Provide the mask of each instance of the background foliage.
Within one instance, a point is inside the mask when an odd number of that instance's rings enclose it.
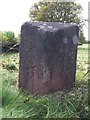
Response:
[[[12,50],[15,51],[19,51],[19,44],[20,40],[20,36],[19,33],[17,37],[16,38],[14,32],[10,31],[3,31],[5,32],[0,31],[0,48],[2,48],[2,52],[8,52],[9,50],[12,51]],[[13,47],[14,47],[14,48],[13,49]]]
[[[0,31],[0,40],[2,40],[2,44],[16,44],[18,42],[20,41],[15,37],[15,36],[14,32],[10,31],[3,31],[5,32]]]

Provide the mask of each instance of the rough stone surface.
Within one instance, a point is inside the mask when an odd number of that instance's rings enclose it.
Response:
[[[45,94],[54,92],[60,90],[68,89],[70,90],[75,84],[76,63],[77,51],[78,35],[79,29],[78,31],[78,26],[74,24],[70,24],[55,22],[27,22],[23,24],[21,28],[21,33],[20,52],[20,58],[19,77],[19,88],[23,90],[28,90],[30,93],[35,94]]]

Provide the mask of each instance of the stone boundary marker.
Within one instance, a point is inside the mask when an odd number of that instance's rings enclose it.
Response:
[[[76,24],[72,24],[55,22],[27,22],[22,25],[21,30],[20,52],[20,58],[19,77],[19,88],[22,90],[26,90],[30,92],[32,94],[43,94],[52,93],[59,90],[63,90],[67,89],[70,90],[75,84],[76,62],[77,54],[78,34],[79,30],[77,25]]]

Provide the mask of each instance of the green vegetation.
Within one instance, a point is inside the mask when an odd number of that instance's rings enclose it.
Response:
[[[79,19],[78,14],[79,16],[82,10],[82,8],[80,4],[76,4],[75,2],[38,2],[36,3],[30,8],[30,12],[29,15],[31,20],[42,21],[47,22],[51,22],[49,21],[54,22],[62,22],[66,23],[64,22],[71,23],[75,23],[80,24],[80,17]]]
[[[10,44],[15,44],[19,42],[19,41],[15,36],[14,32],[10,31],[3,31],[5,32],[0,31],[0,42],[1,40],[3,45]]]
[[[0,84],[2,78],[2,93],[1,92],[0,95],[2,94],[2,107],[3,107],[2,116],[4,118],[11,118],[9,117],[16,118],[58,118],[87,118],[88,114],[88,97],[87,78],[88,80],[87,68],[90,64],[88,60],[88,47],[87,45],[83,45],[78,47],[77,67],[76,78],[76,86],[71,90],[73,91],[67,91],[61,92],[59,91],[53,94],[51,94],[43,96],[38,96],[30,95],[26,92],[21,92],[18,90],[17,89],[18,74],[19,58],[19,54],[17,53],[7,54],[3,56],[2,56],[0,64],[2,67],[0,74]],[[89,49],[90,51],[90,46]],[[1,112],[1,108],[0,110]]]
[[[12,51],[10,52],[15,51],[19,51],[19,44],[20,40],[20,36],[19,33],[17,37],[16,38],[14,32],[10,31],[2,31],[4,32],[0,31],[0,47],[2,48],[2,52]]]

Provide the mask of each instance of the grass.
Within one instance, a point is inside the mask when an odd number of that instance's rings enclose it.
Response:
[[[25,91],[22,93],[18,90],[17,89],[18,74],[19,58],[19,54],[17,53],[7,54],[3,56],[0,60],[1,60],[0,65],[2,66],[0,78],[2,79],[2,91],[0,94],[1,95],[2,93],[2,117],[5,118],[47,118],[87,118],[88,116],[88,86],[87,88],[88,82],[88,76],[87,71],[90,64],[88,60],[88,49],[87,45],[83,45],[78,47],[77,63],[76,82],[76,86],[70,92],[66,91],[61,92],[59,91],[53,94],[46,95],[42,96],[38,96],[30,95],[26,92]],[[1,84],[1,79],[0,82]],[[1,86],[0,88],[1,90]],[[1,112],[1,108],[0,110]]]
[[[90,60],[89,62],[90,58],[89,54],[90,50],[90,45],[86,45],[88,44],[80,46],[78,48],[77,61],[77,66],[76,77],[77,81],[78,81],[82,82],[87,83],[88,79],[88,76],[90,75],[86,74],[87,72],[90,68]],[[89,72],[89,74],[90,74],[90,73]]]

